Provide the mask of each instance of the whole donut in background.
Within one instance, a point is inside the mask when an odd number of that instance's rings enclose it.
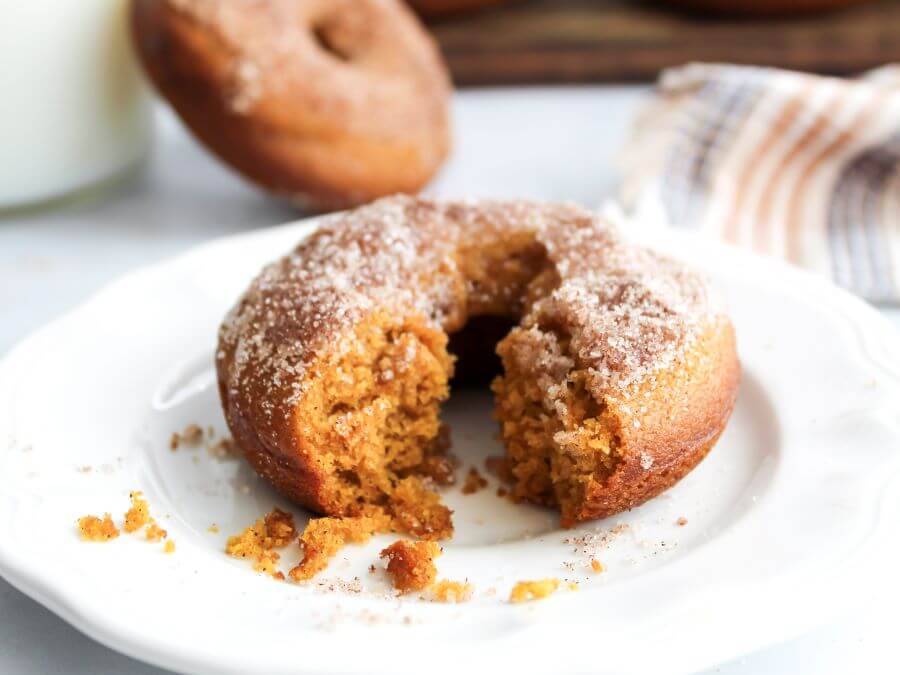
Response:
[[[660,0],[660,2],[697,12],[714,12],[721,15],[766,16],[789,15],[840,9],[854,5],[871,4],[872,0]]]
[[[131,17],[136,48],[143,66],[160,92],[196,136],[219,157],[259,186],[308,208],[326,210],[350,207],[390,193],[419,191],[436,172],[450,150],[450,79],[434,42],[407,6],[399,0],[132,0]]]
[[[472,11],[505,4],[519,0],[407,0],[412,7],[423,16],[428,17],[436,17]]]

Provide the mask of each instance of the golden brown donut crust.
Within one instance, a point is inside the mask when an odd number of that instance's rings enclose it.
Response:
[[[368,513],[372,507],[390,510],[422,501],[426,512],[408,518],[397,528],[437,539],[451,533],[449,518],[418,480],[434,466],[439,404],[446,398],[454,361],[447,351],[448,333],[460,332],[472,316],[505,316],[519,323],[497,346],[505,371],[493,384],[513,497],[559,508],[564,526],[630,509],[672,486],[704,457],[723,431],[734,405],[741,375],[732,325],[702,278],[683,265],[625,241],[613,227],[594,214],[574,206],[520,202],[442,202],[396,197],[326,219],[320,228],[289,255],[266,268],[226,318],[220,332],[217,367],[223,406],[232,433],[254,467],[288,497],[318,512],[338,516]]]
[[[356,205],[387,194],[418,191],[439,168],[450,148],[449,78],[435,44],[406,6],[395,0],[132,0],[132,25],[138,54],[152,81],[192,131],[213,152],[252,181],[273,192],[313,208],[329,209]]]

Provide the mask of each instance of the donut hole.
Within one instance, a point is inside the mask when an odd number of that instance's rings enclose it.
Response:
[[[332,20],[326,19],[313,25],[311,29],[313,40],[322,51],[338,61],[349,62],[353,59],[352,43],[348,38],[346,32],[341,26]]]
[[[479,389],[488,387],[495,377],[502,373],[502,363],[496,351],[497,344],[507,335],[517,323],[513,318],[506,316],[484,315],[470,318],[460,330],[449,335],[448,351],[456,358],[454,374],[451,383],[452,389]]]

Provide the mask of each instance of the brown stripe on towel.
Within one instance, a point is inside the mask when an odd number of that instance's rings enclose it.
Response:
[[[841,97],[839,92],[835,90],[824,103],[825,109],[816,114],[805,130],[781,158],[770,175],[766,184],[756,205],[756,215],[751,220],[753,231],[753,245],[756,250],[769,253],[774,252],[770,244],[770,237],[772,233],[772,224],[771,220],[776,191],[784,177],[785,172],[805,153],[809,151],[811,145],[830,127],[834,125],[834,118],[848,102],[847,97]]]
[[[781,113],[772,124],[765,138],[756,148],[752,156],[743,163],[743,169],[736,179],[737,190],[731,210],[723,231],[724,240],[734,243],[739,243],[741,229],[740,225],[748,196],[748,186],[752,181],[752,174],[758,170],[758,165],[782,139],[785,132],[796,123],[798,116],[803,109],[807,98],[815,88],[815,81],[806,82],[797,93],[785,100],[781,109]]]

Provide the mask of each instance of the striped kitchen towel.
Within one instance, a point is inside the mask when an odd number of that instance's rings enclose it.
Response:
[[[900,66],[888,66],[858,79],[838,79],[767,68],[710,64],[693,64],[663,72],[653,99],[637,121],[624,160],[623,200],[636,219],[694,228],[761,253],[775,255],[828,276],[841,286],[875,302],[900,303]]]

